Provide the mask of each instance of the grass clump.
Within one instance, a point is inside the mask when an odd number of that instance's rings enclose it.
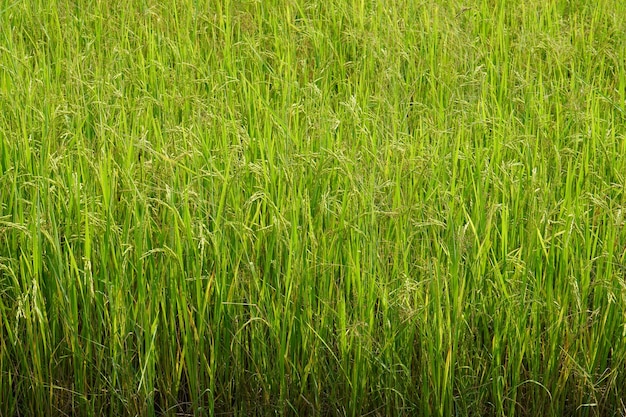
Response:
[[[27,0],[0,3],[0,180],[0,415],[270,415],[590,415],[624,415],[626,342],[626,43],[623,5],[605,1],[503,2],[320,1],[254,2]]]

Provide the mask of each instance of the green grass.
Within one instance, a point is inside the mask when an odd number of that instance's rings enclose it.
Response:
[[[541,0],[521,1],[300,0],[238,1],[1,0],[0,13],[0,416],[239,415],[456,416],[626,416],[626,144],[626,5],[623,1]]]

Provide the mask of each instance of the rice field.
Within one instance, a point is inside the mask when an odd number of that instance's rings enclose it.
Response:
[[[0,0],[0,416],[476,416],[626,416],[626,3],[620,0],[450,0],[417,1],[409,0]]]

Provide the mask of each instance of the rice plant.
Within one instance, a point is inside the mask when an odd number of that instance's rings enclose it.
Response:
[[[0,416],[180,416],[185,415],[452,416],[626,416],[626,124],[626,6],[623,2],[570,0],[528,1],[287,0],[142,0],[0,0]]]

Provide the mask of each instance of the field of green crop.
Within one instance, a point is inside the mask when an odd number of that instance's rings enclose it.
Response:
[[[430,0],[0,0],[0,416],[268,416],[626,416],[626,11],[622,0]]]

